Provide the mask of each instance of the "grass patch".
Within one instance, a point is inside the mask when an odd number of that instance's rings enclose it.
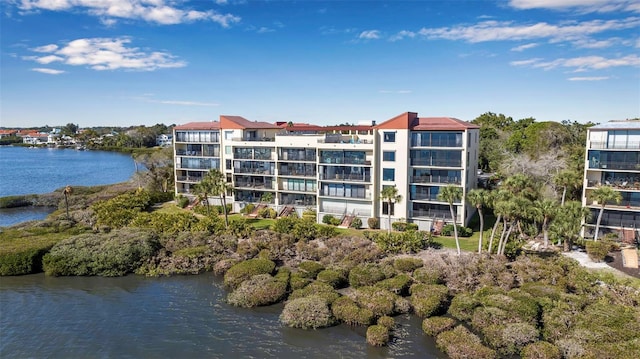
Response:
[[[474,232],[472,236],[467,238],[459,237],[460,247],[462,251],[467,251],[472,252],[477,251],[480,232]],[[456,244],[454,236],[449,237],[445,236],[434,236],[433,241],[443,247],[443,248],[456,249]],[[487,240],[490,235],[490,230],[487,235],[486,231],[482,241]]]

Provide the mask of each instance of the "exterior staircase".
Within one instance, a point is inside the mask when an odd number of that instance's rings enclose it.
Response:
[[[258,204],[254,209],[254,210],[247,216],[251,218],[255,218],[257,217],[260,210],[267,207],[267,205],[265,204]]]
[[[433,234],[436,235],[440,235],[444,226],[444,221],[442,220],[436,220],[433,224]]]
[[[293,206],[286,206],[282,208],[278,216],[281,217],[286,217],[290,215],[295,209],[295,207]]]

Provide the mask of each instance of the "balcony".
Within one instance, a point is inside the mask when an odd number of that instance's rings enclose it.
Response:
[[[185,182],[196,183],[201,181],[203,177],[201,176],[179,176],[175,179],[179,182]]]
[[[461,160],[456,161],[452,161],[440,160],[425,158],[411,158],[410,161],[411,166],[418,166],[441,167],[461,167]]]
[[[286,171],[282,171],[282,169],[279,173],[279,176],[286,176],[307,177],[311,177],[315,178],[317,174],[317,172],[313,171],[292,171],[290,170]]]
[[[371,182],[370,175],[356,174],[336,174],[330,175],[324,174],[320,174],[320,180],[331,181],[338,181],[342,182],[346,181],[351,182],[363,182],[367,183]]]
[[[237,180],[234,185],[235,188],[246,188],[250,189],[267,190],[273,190],[274,188],[273,183],[267,183],[259,181],[239,181]]]
[[[640,164],[636,162],[627,162],[609,161],[605,161],[598,163],[594,163],[592,160],[589,164],[589,169],[621,170],[625,170],[636,171],[640,170]]]
[[[630,142],[622,144],[607,144],[609,143],[605,141],[599,142],[601,141],[595,142],[595,141],[590,143],[590,149],[617,149],[615,150],[621,149],[640,150],[640,142]]]
[[[348,200],[364,200],[368,201],[372,200],[371,195],[347,195],[344,193],[338,193],[340,192],[333,193],[325,191],[321,191],[319,195],[319,196],[335,198],[344,198]]]
[[[410,176],[410,183],[437,183],[452,184],[456,184],[460,185],[462,180],[458,177],[442,176],[434,175],[436,176],[430,175],[426,175],[424,176]]]
[[[259,175],[264,175],[273,176],[275,175],[275,171],[271,169],[257,168],[236,167],[233,172],[236,174],[240,174]]]
[[[451,215],[449,211],[436,210],[413,210],[409,213],[411,213],[411,217],[415,218],[419,217],[436,218],[444,218],[446,219],[451,217]],[[454,214],[456,214],[454,208]]]

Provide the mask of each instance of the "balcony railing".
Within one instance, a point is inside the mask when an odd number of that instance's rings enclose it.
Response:
[[[605,141],[599,141],[595,142],[591,142],[590,145],[590,149],[633,149],[635,150],[640,149],[640,142],[630,142],[623,144],[609,144]]]
[[[421,166],[444,167],[461,167],[461,161],[450,161],[438,160],[419,158],[411,158],[411,166]]]
[[[634,162],[635,161],[627,162],[609,161],[605,161],[597,163],[590,161],[589,166],[590,169],[605,169],[610,170],[608,169],[619,170],[640,170],[640,163]]]
[[[315,178],[317,174],[315,171],[282,171],[282,169],[279,173],[280,176],[288,176],[307,177],[313,177]]]
[[[275,175],[275,171],[274,171],[270,169],[248,168],[244,168],[240,167],[241,168],[234,168],[234,173],[241,174],[262,175],[267,175],[271,176]]]
[[[343,193],[338,194],[338,193],[333,194],[329,194],[331,193],[326,191],[320,191],[320,196],[328,197],[341,198],[353,199],[360,200],[371,200],[371,195],[357,196],[352,195],[348,196]]]
[[[199,182],[201,181],[203,177],[201,176],[178,176],[177,179],[177,181],[182,182]]]
[[[357,165],[362,165],[369,166],[371,165],[371,161],[358,159],[354,159],[339,157],[330,157],[328,158],[326,157],[321,159],[321,164],[336,164]]]
[[[437,210],[412,210],[411,213],[411,217],[418,217],[439,218],[450,218],[451,215],[449,211]],[[455,211],[454,209],[454,213],[455,215]]]
[[[459,177],[443,176],[411,176],[410,179],[411,183],[438,183],[457,184],[461,184],[461,180]]]
[[[274,189],[274,187],[273,183],[269,184],[262,182],[239,181],[236,181],[234,187],[239,188],[263,189]]]
[[[299,161],[314,162],[316,161],[316,157],[315,155],[311,156],[303,156],[288,154],[284,154],[284,153],[280,156],[279,160],[282,161]]]
[[[320,173],[320,180],[334,181],[338,181],[361,182],[370,182],[371,180],[370,175],[354,174],[337,174],[329,175]]]

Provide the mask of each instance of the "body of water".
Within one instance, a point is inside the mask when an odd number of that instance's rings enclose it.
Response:
[[[128,180],[133,174],[135,170],[134,162],[130,155],[112,152],[96,151],[80,151],[73,149],[35,148],[0,146],[0,197],[27,194],[39,194],[48,193],[67,185],[76,186],[90,186],[116,183]],[[19,208],[21,209],[0,210],[0,226],[7,226],[34,219],[43,219],[52,209]]]
[[[0,281],[0,358],[286,358],[446,358],[434,345],[434,341],[422,333],[419,319],[414,316],[396,316],[396,337],[389,347],[375,348],[366,344],[365,328],[342,325],[323,329],[307,331],[285,327],[278,321],[282,305],[250,309],[233,308],[224,302],[226,294],[218,278],[210,274],[161,278],[147,278],[136,276],[117,278],[85,277],[48,277],[42,274],[14,277],[3,277]]]

